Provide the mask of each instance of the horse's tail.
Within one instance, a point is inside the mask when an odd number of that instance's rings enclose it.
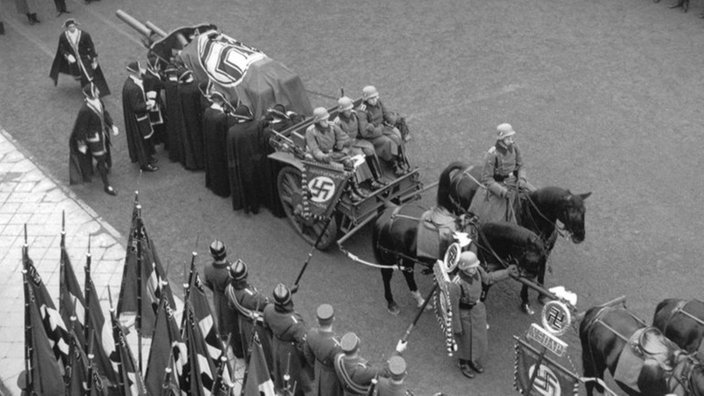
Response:
[[[464,169],[468,166],[460,161],[456,161],[449,164],[443,171],[440,176],[437,192],[436,204],[449,210],[452,212],[457,212],[462,208],[456,208],[456,205],[452,203],[451,194],[451,187],[452,183],[451,174],[456,170]]]

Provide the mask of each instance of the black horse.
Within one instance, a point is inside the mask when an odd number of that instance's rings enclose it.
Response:
[[[625,349],[631,347],[629,341],[636,331],[643,329],[638,344],[643,357],[642,360],[628,360],[628,362],[641,365],[640,372],[635,374],[637,378],[631,378],[630,385],[615,378],[619,386],[627,395],[661,396],[670,393],[689,395],[704,395],[704,368],[698,360],[694,359],[662,336],[656,328],[649,327],[627,310],[620,308],[597,306],[587,311],[580,325],[579,333],[582,349],[583,377],[602,379],[606,368],[614,376]],[[593,395],[594,388],[603,393],[603,386],[590,381],[585,384],[588,396]]]
[[[585,240],[585,206],[584,202],[592,193],[574,194],[567,190],[559,187],[551,186],[528,192],[521,191],[516,202],[517,207],[515,208],[518,224],[536,233],[543,241],[549,254],[553,247],[558,235],[557,221],[561,222],[565,232],[570,235],[570,239],[577,245]],[[469,167],[463,165],[460,170],[451,176],[451,184],[448,192],[451,196],[446,199],[452,204],[451,210],[456,213],[463,213],[467,211],[479,186],[478,182],[481,178],[482,168],[477,166]],[[538,284],[544,285],[545,267],[538,274]],[[446,169],[458,169],[458,163],[454,162]],[[524,305],[523,310],[532,314],[532,310],[529,305]]]
[[[681,348],[689,353],[695,353],[699,360],[704,362],[704,302],[695,299],[691,300],[677,299],[665,299],[657,305],[653,319],[653,326],[662,331],[665,336],[674,342]]]
[[[405,205],[401,207],[390,205],[382,213],[374,224],[372,239],[373,249],[376,260],[379,264],[389,266],[381,270],[387,306],[390,312],[398,314],[398,306],[394,300],[390,287],[390,281],[393,274],[392,266],[399,265],[411,291],[417,299],[419,295],[413,272],[414,264],[420,263],[431,267],[436,259],[419,258],[416,253],[417,241],[417,230],[420,217],[424,210],[417,205]],[[478,227],[478,256],[490,264],[489,269],[496,269],[497,264],[504,266],[515,262],[525,273],[536,274],[546,263],[546,250],[541,240],[535,234],[520,226],[508,223],[488,223]],[[438,188],[437,205],[446,208],[450,206],[448,190],[450,183],[450,174],[460,168],[461,164],[456,164],[445,169],[440,177]],[[457,230],[462,231],[463,225],[457,216]]]

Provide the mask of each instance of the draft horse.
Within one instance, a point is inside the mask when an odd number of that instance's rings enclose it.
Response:
[[[518,224],[536,233],[543,241],[549,254],[553,248],[558,235],[562,232],[568,234],[573,243],[579,244],[585,240],[585,214],[586,210],[584,202],[592,193],[574,194],[568,190],[560,187],[548,186],[531,192],[519,191],[515,211]],[[463,165],[460,170],[451,176],[451,184],[448,191],[450,195],[447,199],[452,205],[451,210],[456,213],[464,213],[468,211],[473,198],[479,187],[478,183],[481,178],[482,167],[476,166],[470,167]],[[538,273],[537,280],[538,284],[543,285],[545,276],[545,267]],[[457,162],[453,162],[445,169],[457,169]],[[527,312],[532,313],[530,306],[526,305],[522,308]],[[563,225],[559,232],[558,221]]]
[[[699,361],[686,353],[664,337],[660,331],[653,327],[648,327],[639,319],[626,309],[607,306],[598,306],[589,309],[580,324],[579,335],[582,348],[583,373],[585,377],[603,379],[604,372],[607,368],[621,389],[628,395],[660,396],[671,393],[681,395],[704,396],[704,368]],[[603,386],[590,381],[586,385],[587,395],[592,396],[595,388],[603,393]],[[633,348],[633,352],[627,348]]]
[[[372,246],[376,261],[381,265],[389,267],[381,270],[387,307],[391,313],[398,313],[398,306],[394,300],[390,286],[394,266],[399,265],[409,288],[416,298],[419,296],[413,270],[416,263],[432,267],[436,260],[418,257],[416,250],[417,246],[418,226],[423,209],[417,205],[406,205],[400,206],[388,205],[374,223],[372,238]],[[544,267],[547,255],[544,243],[533,233],[516,224],[505,223],[488,223],[478,227],[477,232],[481,237],[479,256],[494,266],[488,269],[496,269],[496,264],[507,265],[515,262],[525,273],[537,273],[539,268]],[[448,208],[450,204],[448,201],[449,195],[447,191],[450,185],[450,174],[457,169],[451,166],[444,170],[440,177],[436,202],[439,207]],[[464,228],[460,216],[456,216],[456,229],[461,232]]]
[[[665,336],[671,340],[681,348],[689,353],[696,353],[697,358],[704,363],[704,302],[694,299],[690,300],[680,299],[665,299],[658,304],[654,313],[652,325],[662,331]]]

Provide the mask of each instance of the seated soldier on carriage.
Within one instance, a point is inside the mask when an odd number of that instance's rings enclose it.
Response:
[[[401,176],[407,173],[408,169],[408,164],[405,158],[404,149],[404,145],[406,141],[410,140],[409,132],[405,122],[405,118],[396,113],[388,111],[379,99],[379,94],[377,90],[374,86],[367,86],[363,88],[363,103],[359,108],[360,114],[365,116],[367,124],[362,137],[372,142],[375,148],[377,155],[385,161],[391,164],[396,176]]]
[[[315,160],[326,163],[335,162],[342,164],[346,170],[355,170],[355,176],[350,184],[350,200],[357,203],[368,196],[359,186],[358,182],[373,178],[369,166],[365,166],[364,155],[361,149],[353,146],[353,141],[340,127],[329,121],[330,115],[324,107],[318,107],[313,110],[313,124],[308,127],[305,134],[307,150]]]
[[[333,122],[337,126],[349,136],[352,141],[352,147],[360,149],[365,156],[366,163],[372,171],[373,178],[369,180],[369,184],[372,190],[376,190],[384,187],[383,175],[380,163],[375,151],[374,144],[368,140],[363,138],[363,131],[366,131],[367,122],[365,117],[360,117],[353,108],[353,101],[350,97],[343,96],[338,100],[339,110],[338,115]]]
[[[514,209],[516,202],[518,188],[533,191],[534,187],[527,182],[521,151],[514,141],[515,131],[509,123],[503,123],[497,126],[496,144],[489,149],[485,157],[481,180],[481,187],[474,196],[469,208],[469,211],[479,218],[482,222],[497,221],[506,221],[517,223]]]

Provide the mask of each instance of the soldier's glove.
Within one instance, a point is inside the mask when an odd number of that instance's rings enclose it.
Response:
[[[76,62],[76,58],[71,54],[69,54],[66,56],[66,60],[67,59],[69,63],[74,63]]]
[[[79,149],[77,150],[83,154],[86,154],[87,152],[87,145],[83,143],[79,143],[77,148]]]
[[[407,348],[407,341],[399,340],[396,346],[396,352],[398,352],[400,354],[404,352]]]
[[[95,70],[97,68],[98,64],[97,59],[94,59],[91,64],[92,68],[93,69]]]
[[[508,266],[508,273],[512,276],[518,277],[520,274],[518,267],[514,264],[512,264]]]
[[[119,134],[119,130],[114,124],[112,127],[112,132],[114,136],[118,136]]]

